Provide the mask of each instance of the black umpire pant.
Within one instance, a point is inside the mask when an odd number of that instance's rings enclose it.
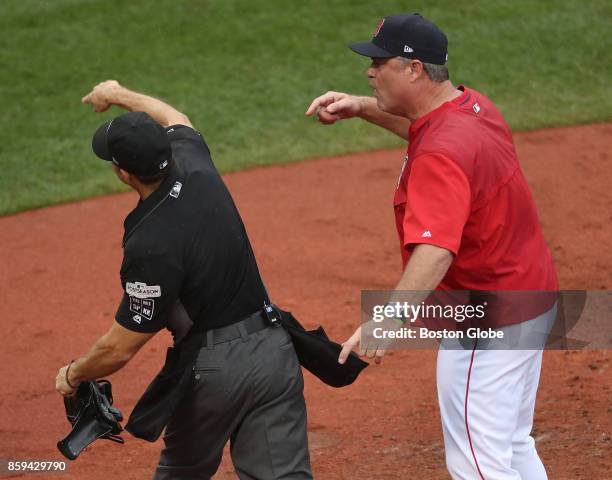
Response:
[[[180,404],[166,429],[164,443],[154,480],[181,480],[210,479],[218,469],[225,444],[229,439],[232,462],[240,479],[276,480],[285,479],[297,480],[312,479],[308,448],[305,401],[303,395],[303,379],[299,363],[290,337],[284,328],[266,327],[249,334],[243,321],[223,329],[235,329],[239,338],[221,343],[213,338],[213,332],[208,332],[206,344],[199,352],[193,374],[192,386]]]

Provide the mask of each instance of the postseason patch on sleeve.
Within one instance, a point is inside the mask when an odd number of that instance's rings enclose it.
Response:
[[[128,296],[142,299],[153,298],[161,297],[161,287],[158,285],[148,285],[142,282],[126,282],[125,287],[125,291]]]
[[[125,287],[125,291],[129,298],[129,307],[131,312],[135,314],[132,318],[135,322],[140,324],[145,320],[152,320],[155,308],[155,298],[161,297],[161,287],[158,285],[148,285],[143,282],[126,282]]]

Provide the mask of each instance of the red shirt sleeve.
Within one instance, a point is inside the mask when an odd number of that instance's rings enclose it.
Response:
[[[414,244],[430,244],[444,248],[456,255],[460,246],[463,229],[468,218],[470,210],[470,188],[468,179],[462,169],[454,162],[446,156],[439,154],[425,154],[416,157],[413,161],[408,178],[406,208],[403,223],[403,247],[408,248]]]

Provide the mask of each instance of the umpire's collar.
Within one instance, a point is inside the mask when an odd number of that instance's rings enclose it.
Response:
[[[124,230],[123,245],[125,245],[128,239],[132,234],[146,219],[151,214],[159,207],[171,197],[177,198],[180,193],[180,189],[184,183],[184,173],[176,161],[175,161],[171,171],[164,181],[160,184],[158,188],[154,191],[144,200],[140,200],[135,208],[129,213],[124,222]],[[179,188],[178,192],[176,192],[175,185]]]

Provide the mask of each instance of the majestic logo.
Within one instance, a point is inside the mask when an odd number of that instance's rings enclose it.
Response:
[[[161,170],[165,168],[168,164],[169,163],[168,160],[164,160],[161,164],[160,162],[159,169]]]
[[[385,21],[384,17],[379,23],[374,33],[373,37],[375,37],[379,34],[382,27]]]
[[[421,236],[423,238],[431,238],[432,236],[431,232],[428,230],[426,231],[424,231]]]
[[[150,298],[161,297],[161,287],[158,285],[154,285],[150,286],[145,283],[139,282],[126,282],[125,291],[129,296],[131,296],[142,299]]]
[[[177,181],[172,188],[172,189],[170,192],[170,196],[174,198],[178,198],[180,194],[182,187],[182,183]]]
[[[473,109],[475,113],[479,113],[480,109],[481,109],[478,103],[474,103],[473,105]]]
[[[142,317],[139,315],[135,315],[134,314],[133,319],[136,323],[140,324],[142,320]]]
[[[410,53],[414,52],[414,49],[407,45],[405,45],[404,48],[404,52],[406,53]]]

